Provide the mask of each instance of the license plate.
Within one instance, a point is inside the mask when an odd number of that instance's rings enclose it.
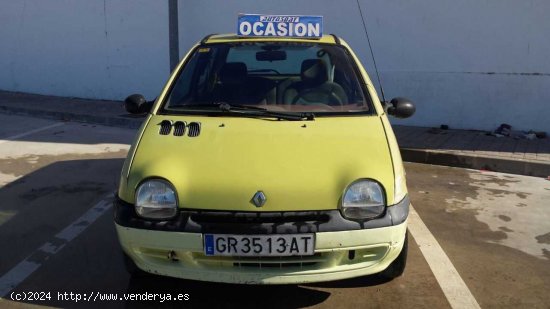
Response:
[[[217,255],[226,256],[283,256],[310,255],[314,255],[314,234],[299,234],[277,235],[240,235],[218,234],[204,234],[204,251],[206,255],[211,256]]]

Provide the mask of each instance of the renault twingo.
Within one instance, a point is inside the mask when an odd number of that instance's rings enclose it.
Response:
[[[402,162],[397,143],[386,114],[403,118],[414,114],[414,106],[408,100],[397,98],[388,103],[381,103],[366,72],[349,46],[335,35],[324,35],[317,39],[280,37],[247,37],[232,35],[211,35],[195,45],[176,68],[154,105],[137,94],[126,99],[127,110],[134,113],[148,113],[124,164],[115,205],[115,224],[127,267],[132,273],[145,272],[174,277],[205,281],[256,284],[282,284],[328,281],[379,273],[392,279],[403,273],[407,257],[407,219],[410,205]]]

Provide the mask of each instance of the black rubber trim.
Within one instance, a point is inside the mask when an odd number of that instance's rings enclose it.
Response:
[[[336,34],[331,33],[330,36],[331,34],[334,39],[335,44],[336,42],[336,45],[342,45],[340,42],[340,40]]]
[[[391,225],[393,226],[398,225],[404,222],[405,222],[408,217],[410,204],[410,200],[408,196],[408,194],[402,201],[397,204],[393,205],[394,206],[387,207],[386,214],[385,216],[389,216],[391,221]]]
[[[339,45],[341,45],[340,39],[334,34],[329,34],[332,36],[333,36],[334,39],[336,44]]]
[[[164,221],[147,220],[138,216],[133,205],[125,202],[117,197],[114,202],[115,214],[115,222],[121,226],[132,228],[161,231],[200,233],[247,234],[287,234],[342,231],[380,228],[402,224],[408,216],[410,200],[407,195],[402,201],[395,205],[387,207],[384,216],[362,222],[351,221],[343,218],[339,210],[294,212],[234,212],[191,210],[180,210],[176,218]]]
[[[204,45],[208,40],[211,36],[216,35],[216,33],[212,33],[212,34],[207,35],[200,41],[200,45]]]

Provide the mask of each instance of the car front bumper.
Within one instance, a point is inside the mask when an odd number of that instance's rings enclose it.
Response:
[[[315,254],[311,256],[269,257],[243,257],[205,256],[203,245],[203,233],[212,233],[264,234],[269,225],[254,223],[247,228],[247,224],[238,224],[238,231],[216,224],[201,224],[201,230],[197,231],[189,223],[190,215],[186,224],[177,226],[158,223],[146,225],[137,224],[135,220],[131,222],[120,212],[128,211],[123,203],[116,204],[115,217],[116,228],[122,249],[135,263],[139,268],[147,272],[166,276],[203,281],[249,284],[295,284],[338,280],[377,273],[386,269],[400,253],[404,243],[408,210],[410,202],[407,197],[400,203],[389,207],[384,216],[361,224],[358,229],[347,226],[348,222],[339,222],[337,218],[331,218],[328,222],[308,225],[300,230],[284,230],[288,233],[315,233]],[[389,222],[382,227],[380,221]],[[339,216],[334,213],[330,216]]]

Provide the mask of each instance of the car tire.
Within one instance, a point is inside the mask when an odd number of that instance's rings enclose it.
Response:
[[[133,277],[143,277],[148,275],[148,273],[140,269],[135,263],[127,254],[123,252],[123,259],[126,271]]]
[[[406,233],[403,246],[401,251],[397,258],[381,273],[381,276],[388,279],[393,279],[401,276],[404,272],[406,265],[408,249],[408,233]]]

